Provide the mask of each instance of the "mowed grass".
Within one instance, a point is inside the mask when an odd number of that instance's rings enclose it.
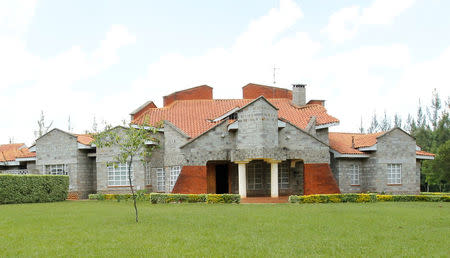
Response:
[[[66,201],[58,203],[7,205],[0,205],[0,257],[24,256],[105,257],[201,256],[206,257],[239,256],[261,257],[274,256],[331,256],[364,257],[369,256],[450,257],[450,203],[375,203],[359,204],[355,203],[325,204],[242,204],[238,205],[216,204],[169,204],[152,205],[148,203],[139,203],[140,223],[135,223],[131,202]]]

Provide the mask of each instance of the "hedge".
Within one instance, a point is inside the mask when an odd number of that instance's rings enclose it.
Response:
[[[51,175],[0,175],[0,204],[27,203],[36,203],[62,201],[66,199],[68,195],[69,181],[69,176]]]
[[[240,203],[240,195],[236,194],[177,194],[155,193],[146,194],[142,193],[137,193],[137,200],[142,201],[149,201],[153,204],[170,203]],[[124,200],[128,200],[132,199],[132,194],[90,194],[89,197],[90,200],[115,200],[119,201]]]
[[[429,202],[450,202],[450,196],[421,195],[388,195],[366,194],[362,194],[350,193],[348,194],[328,194],[306,195],[303,196],[293,195],[289,197],[289,202],[292,203],[339,203],[354,202],[358,203],[379,202],[386,202],[390,201],[399,202],[424,201]]]

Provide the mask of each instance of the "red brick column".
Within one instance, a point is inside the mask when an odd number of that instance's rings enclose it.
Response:
[[[316,164],[304,164],[304,195],[317,194],[327,194],[340,193],[338,185],[333,175],[329,164],[325,163],[320,163]]]
[[[172,192],[173,193],[198,194],[207,193],[207,166],[183,166],[181,172],[173,189]]]

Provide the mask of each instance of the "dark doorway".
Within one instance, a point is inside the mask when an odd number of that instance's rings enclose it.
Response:
[[[225,164],[215,165],[216,177],[216,193],[218,194],[229,193],[228,174],[228,165]]]

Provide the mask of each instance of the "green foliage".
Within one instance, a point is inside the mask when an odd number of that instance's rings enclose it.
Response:
[[[0,204],[25,203],[52,202],[65,200],[68,194],[69,180],[68,176],[44,175],[0,175]]]
[[[149,201],[154,204],[169,203],[240,203],[240,195],[236,194],[177,194],[155,193],[146,194],[143,192],[137,193],[137,201]],[[121,201],[132,200],[132,194],[90,194],[89,197],[90,200],[112,200]]]
[[[382,202],[413,202],[417,201],[434,202],[450,202],[450,195],[388,195],[366,194],[356,194],[350,193],[348,194],[327,194],[307,195],[301,196],[293,195],[289,197],[289,202],[292,203],[357,203]]]
[[[136,222],[138,222],[138,209],[135,201],[139,198],[146,198],[142,192],[140,196],[136,195],[132,185],[132,180],[131,169],[135,158],[140,157],[140,160],[146,168],[147,163],[150,159],[154,149],[159,147],[159,140],[154,136],[157,132],[159,126],[157,127],[150,125],[145,121],[140,125],[129,124],[128,127],[115,127],[113,128],[109,125],[107,125],[104,131],[92,135],[94,139],[93,144],[97,145],[97,149],[102,148],[109,148],[114,147],[118,149],[116,153],[115,160],[117,163],[128,164],[128,180],[133,199],[134,205]],[[119,197],[118,201],[122,200],[122,197]],[[147,144],[151,142],[154,144]]]

